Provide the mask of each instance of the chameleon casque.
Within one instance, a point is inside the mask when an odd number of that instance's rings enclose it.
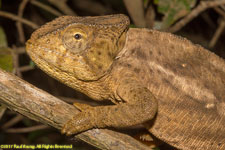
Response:
[[[88,17],[62,16],[44,25],[33,33],[31,37],[26,44],[27,52],[35,63],[48,74],[65,84],[87,95],[96,101],[108,100],[112,101],[115,105],[93,107],[88,105],[75,103],[82,111],[64,126],[61,132],[69,135],[79,133],[92,128],[98,128],[113,127],[118,128],[131,126],[142,123],[154,136],[179,149],[197,149],[206,150],[225,149],[225,61],[221,58],[198,45],[193,44],[187,40],[169,33],[160,32],[154,30],[133,28],[128,29],[129,23],[129,19],[123,14],[104,16]]]

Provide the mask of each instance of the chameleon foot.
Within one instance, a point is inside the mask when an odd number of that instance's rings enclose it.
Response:
[[[77,134],[81,132],[85,131],[89,129],[94,128],[94,123],[95,119],[93,119],[92,111],[88,110],[90,111],[85,111],[81,112],[77,115],[76,115],[70,120],[65,124],[61,131],[62,134],[67,134],[65,135],[69,136],[73,134]]]

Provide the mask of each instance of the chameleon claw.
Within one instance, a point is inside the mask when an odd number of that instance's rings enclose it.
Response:
[[[61,133],[66,135],[69,136],[75,134],[77,134],[81,132],[85,131],[94,127],[93,122],[94,119],[91,117],[90,113],[86,112],[81,112],[81,113],[75,116],[65,124],[61,130]]]
[[[65,134],[66,132],[65,128],[63,127],[61,130],[61,134]]]
[[[71,136],[72,134],[72,133],[68,131],[66,134],[66,136]]]
[[[61,131],[61,134],[65,134],[67,136],[71,136],[73,133],[72,132],[68,130],[69,129],[64,126]]]

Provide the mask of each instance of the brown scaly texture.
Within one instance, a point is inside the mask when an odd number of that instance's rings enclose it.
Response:
[[[32,37],[27,43],[27,52],[38,66],[50,75],[71,87],[86,94],[95,100],[110,100],[116,105],[108,106],[101,106],[93,107],[81,104],[74,104],[83,111],[65,125],[62,132],[68,135],[75,134],[95,127],[99,128],[110,127],[125,127],[143,123],[150,132],[160,139],[180,149],[186,149],[190,150],[197,149],[202,150],[225,149],[225,61],[212,53],[197,45],[195,45],[183,38],[167,33],[145,29],[130,29],[127,33],[127,28],[129,24],[129,19],[123,15],[109,15],[111,16],[87,17],[77,17],[67,16],[61,17],[45,25],[33,33]]]

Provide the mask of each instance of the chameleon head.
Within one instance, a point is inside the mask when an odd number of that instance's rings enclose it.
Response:
[[[85,17],[63,16],[56,19],[48,23],[37,30],[32,34],[31,38],[27,41],[26,45],[26,49],[28,53],[35,63],[42,69],[52,76],[59,79],[65,83],[68,77],[73,77],[77,79],[77,80],[88,81],[96,80],[102,77],[109,70],[112,63],[114,59],[120,50],[124,47],[126,39],[126,33],[129,23],[129,19],[124,15],[115,15],[92,17]]]

